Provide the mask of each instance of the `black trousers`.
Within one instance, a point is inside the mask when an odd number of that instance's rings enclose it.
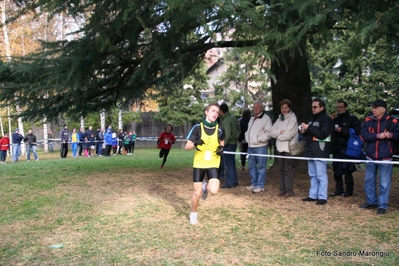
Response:
[[[68,153],[68,143],[61,143],[61,145],[60,154],[61,158],[66,158]]]
[[[339,194],[346,192],[352,194],[354,189],[354,181],[352,173],[348,171],[344,176],[345,176],[345,181],[346,191],[344,188],[343,180],[343,176],[334,174],[334,178],[336,185],[336,192]]]

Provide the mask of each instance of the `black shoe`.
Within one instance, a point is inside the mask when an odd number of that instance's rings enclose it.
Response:
[[[317,200],[309,197],[306,198],[303,198],[302,201],[305,202],[312,202]]]
[[[376,208],[379,206],[371,204],[365,203],[361,205],[358,206],[361,208],[367,209]]]
[[[230,186],[226,184],[222,186],[219,188],[226,189],[233,188],[233,186]]]
[[[349,197],[353,195],[353,193],[351,192],[344,192],[342,195],[342,196],[347,197]]]
[[[323,205],[327,203],[327,200],[322,199],[318,199],[316,203],[316,205]]]
[[[233,187],[237,187],[238,185],[238,183],[235,183]]]
[[[386,213],[386,209],[380,208],[378,208],[377,213],[377,214],[381,215],[379,214],[385,214]]]
[[[330,196],[335,197],[336,196],[340,196],[344,194],[343,192],[339,192],[335,191],[335,192],[330,194]]]

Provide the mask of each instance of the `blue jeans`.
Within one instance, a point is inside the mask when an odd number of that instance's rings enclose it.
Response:
[[[19,160],[20,153],[21,149],[20,151],[20,145],[18,144],[19,145],[15,144],[12,144],[12,162],[15,162]]]
[[[251,154],[256,154],[267,155],[268,153],[268,148],[267,146],[264,146],[260,147],[248,147],[248,153],[250,156],[248,157],[248,161],[249,173],[251,177],[251,185],[260,188],[264,188],[266,180],[266,175],[267,157],[263,156],[251,156]]]
[[[72,142],[71,145],[73,156],[74,157],[76,157],[77,156],[78,142]]]
[[[234,185],[238,185],[237,168],[236,170],[235,154],[223,154],[223,158],[225,170],[226,180],[226,185],[229,186],[233,187]],[[224,151],[235,152],[237,148],[237,144],[228,144],[224,146]]]
[[[0,151],[0,156],[1,154],[0,159],[1,162],[5,162],[7,155],[7,150],[4,150]]]
[[[36,150],[36,146],[34,145],[28,145],[27,148],[27,159],[29,162],[30,158],[30,153],[32,150],[35,160],[39,159],[38,158]]]
[[[309,160],[308,163],[308,173],[310,177],[310,181],[311,185],[309,192],[309,197],[314,199],[318,199],[327,200],[328,182],[327,167],[327,163],[326,161],[314,160]]]
[[[370,162],[366,164],[365,179],[364,184],[364,188],[366,195],[367,204],[380,206],[378,208],[387,209],[388,207],[388,202],[390,191],[391,185],[391,181],[393,166],[392,164],[386,164],[374,163]],[[379,191],[379,195],[377,198],[377,192],[376,188],[377,184],[377,172],[379,169],[379,178],[380,182]]]
[[[100,142],[96,142],[96,154],[100,156],[101,155],[102,155],[103,142],[99,141]]]

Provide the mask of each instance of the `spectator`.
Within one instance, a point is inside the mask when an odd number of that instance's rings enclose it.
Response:
[[[90,157],[90,154],[91,142],[89,138],[90,137],[85,136],[84,143],[83,142],[84,152],[84,156],[86,157]]]
[[[220,105],[220,120],[223,127],[225,133],[224,142],[224,151],[236,152],[237,148],[238,139],[240,131],[237,119],[232,115],[230,114],[228,106],[225,103]],[[235,158],[235,154],[223,154],[222,158],[222,162],[224,165],[225,174],[226,182],[221,188],[232,188],[238,186],[238,179]]]
[[[63,126],[63,128],[60,132],[61,145],[60,154],[61,158],[66,158],[68,153],[68,144],[69,136],[68,127],[65,123]]]
[[[85,131],[83,127],[81,127],[79,133],[79,141],[78,148],[79,148],[78,152],[78,156],[81,157],[82,155],[82,153],[84,149],[84,140],[86,135]]]
[[[100,126],[97,130],[96,135],[96,153],[98,156],[102,156],[102,151],[104,140],[104,131]]]
[[[219,105],[215,103],[207,106],[205,113],[205,117],[201,123],[194,126],[189,133],[187,137],[187,142],[185,146],[185,150],[196,149],[194,157],[193,168],[193,185],[194,189],[191,200],[190,224],[194,225],[198,224],[198,217],[197,210],[201,194],[203,199],[206,199],[208,192],[214,195],[218,193],[220,183],[219,178],[218,169],[220,165],[220,155],[223,151],[223,140],[224,134],[222,128],[218,125],[217,120],[219,113]],[[208,182],[204,182],[205,174],[207,174]]]
[[[329,158],[331,147],[331,135],[334,130],[334,125],[332,120],[326,112],[325,103],[323,100],[317,98],[312,101],[312,112],[313,114],[308,124],[302,123],[300,127],[300,131],[306,138],[305,156],[312,158]],[[310,182],[311,186],[309,192],[309,196],[301,200],[305,202],[316,201],[316,205],[323,205],[327,203],[328,180],[327,171],[327,161],[317,160],[308,160],[308,170],[310,177]]]
[[[28,132],[29,133],[25,136],[24,141],[26,145],[27,151],[27,161],[30,161],[30,153],[32,150],[35,160],[37,161],[39,160],[37,154],[36,149],[37,143],[37,139],[35,134],[33,134],[32,129],[29,129]]]
[[[112,145],[113,155],[115,156],[117,151],[118,145],[118,136],[116,132],[112,132]]]
[[[131,140],[132,132],[128,132],[130,133],[126,134],[123,140],[124,146],[125,151],[127,155],[131,155],[131,146],[132,138]]]
[[[291,111],[292,104],[290,100],[284,99],[279,104],[281,113],[278,117],[271,130],[271,137],[276,139],[276,143],[277,155],[282,156],[290,156],[289,145],[298,142],[298,127],[297,118],[295,114]],[[294,162],[292,159],[286,158],[277,158],[276,160],[279,167],[280,179],[279,191],[278,196],[286,198],[294,196],[293,184],[294,184],[293,166]]]
[[[19,159],[20,154],[21,150],[20,145],[21,147],[21,143],[24,139],[24,136],[19,133],[19,129],[17,127],[12,135],[12,162],[17,162]]]
[[[372,115],[367,116],[361,130],[360,136],[366,144],[366,158],[370,161],[366,164],[364,184],[364,188],[366,195],[366,202],[358,207],[368,209],[378,207],[377,214],[381,215],[386,213],[388,206],[388,202],[390,191],[393,166],[392,164],[381,163],[383,161],[391,161],[393,157],[393,141],[399,141],[399,123],[397,119],[393,119],[389,122],[390,119],[386,111],[387,105],[385,101],[381,100],[376,100],[372,105]],[[377,172],[379,172],[379,194],[377,197]],[[377,161],[381,162],[376,164]]]
[[[118,155],[122,155],[121,153],[123,146],[124,148],[124,143],[123,141],[126,134],[123,133],[122,129],[119,129],[117,134],[118,142]]]
[[[4,133],[4,135],[0,140],[0,163],[2,164],[6,163],[7,151],[10,150],[10,140],[7,133]]]
[[[131,137],[131,154],[135,153],[134,152],[135,146],[137,135],[135,131],[133,131]]]
[[[54,134],[52,130],[49,130],[48,135],[48,149],[50,153],[53,153],[54,151]]]
[[[89,155],[90,157],[93,153],[94,155],[95,145],[95,135],[92,126],[89,126],[85,133],[85,137],[87,137],[87,141],[85,140],[85,145],[87,145],[86,143],[89,142],[88,156]]]
[[[360,132],[361,126],[358,118],[352,115],[348,111],[348,105],[344,100],[339,100],[336,105],[337,111],[337,115],[333,118],[333,122],[335,126],[335,130],[332,136],[332,150],[333,158],[342,159],[346,159],[345,154],[347,147],[348,140],[350,136],[349,128],[353,128],[357,134],[361,133]],[[341,196],[348,197],[353,195],[354,185],[354,181],[352,173],[356,171],[356,167],[354,163],[348,162],[333,162],[332,164],[334,173],[335,187],[335,192],[329,196]],[[343,175],[345,175],[345,180],[346,190],[344,189],[343,180]]]
[[[272,123],[270,118],[264,111],[264,106],[262,102],[258,101],[253,103],[254,114],[255,116],[251,118],[248,124],[248,129],[245,134],[245,139],[248,144],[248,155],[249,173],[251,177],[251,185],[245,188],[255,193],[263,192],[266,180],[267,157],[261,156],[257,156],[257,154],[265,155],[268,154],[268,149],[267,147],[269,139],[271,138],[270,131],[272,127]]]
[[[248,109],[244,109],[246,110],[243,110],[241,119],[239,122],[240,130],[240,134],[238,140],[239,145],[240,149],[240,152],[245,153],[247,153],[248,149],[248,144],[245,140],[245,132],[246,132],[248,128],[248,124],[251,117],[251,111]],[[242,154],[240,155],[241,163],[241,170],[245,170],[246,160],[247,155],[246,154]]]
[[[75,128],[72,130],[71,139],[71,146],[73,154],[74,159],[75,158],[77,157],[77,153],[80,137],[79,132],[78,134]]]
[[[104,135],[105,149],[105,156],[110,156],[111,151],[112,147],[112,130],[110,126],[109,128],[108,126],[107,131]]]

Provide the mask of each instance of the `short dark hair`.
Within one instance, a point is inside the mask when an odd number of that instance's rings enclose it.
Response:
[[[224,113],[228,112],[229,110],[229,109],[226,103],[222,103],[220,106],[220,110]]]
[[[250,118],[251,117],[251,113],[250,109],[244,109],[242,113],[242,118]]]
[[[345,108],[348,106],[347,102],[346,102],[342,99],[340,99],[336,102],[339,103],[343,103]]]
[[[319,104],[319,107],[324,107],[325,109],[325,104],[324,100],[323,100],[319,98],[315,98],[311,101],[316,102],[320,103]]]

